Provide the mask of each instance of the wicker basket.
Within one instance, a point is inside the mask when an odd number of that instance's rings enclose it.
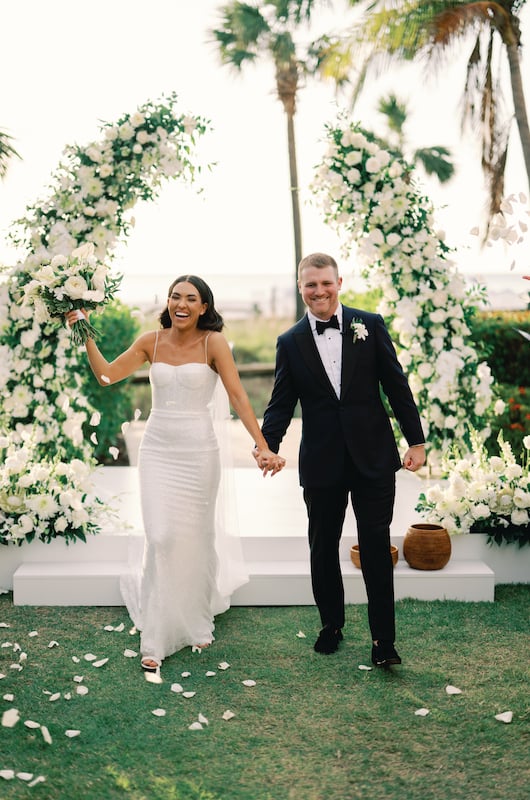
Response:
[[[448,562],[451,555],[451,541],[447,530],[441,525],[422,523],[410,525],[406,533],[403,544],[403,556],[411,568],[421,570],[441,570]]]
[[[350,555],[353,565],[359,569],[361,568],[361,562],[360,558],[359,545],[357,544],[351,547],[350,551]],[[398,559],[398,549],[395,545],[391,545],[390,550],[392,558],[393,566],[395,567],[397,563]]]

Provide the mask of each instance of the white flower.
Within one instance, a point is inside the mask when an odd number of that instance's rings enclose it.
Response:
[[[66,296],[73,300],[79,300],[83,298],[88,289],[88,286],[84,278],[79,275],[73,275],[67,279],[64,285],[64,292]]]

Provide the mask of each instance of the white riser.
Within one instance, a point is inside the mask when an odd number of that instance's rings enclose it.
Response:
[[[60,562],[34,563],[22,564],[14,575],[14,605],[50,606],[123,605],[119,589],[119,576],[128,569],[126,562],[83,562],[67,564]],[[420,571],[411,569],[405,562],[399,561],[394,571],[396,599],[413,598],[425,600],[446,599],[469,601],[494,601],[494,572],[481,562],[465,561],[450,561],[442,571]],[[237,590],[232,597],[232,605],[251,606],[314,605],[308,561],[283,561],[248,563],[249,582]],[[366,595],[361,572],[349,562],[342,562],[346,603],[366,603]]]

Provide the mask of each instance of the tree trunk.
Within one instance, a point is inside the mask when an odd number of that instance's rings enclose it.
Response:
[[[291,199],[293,223],[294,243],[295,269],[296,313],[296,320],[300,319],[305,312],[305,308],[297,287],[298,275],[298,265],[302,257],[302,246],[301,223],[299,200],[299,193],[295,138],[294,127],[294,115],[287,112],[287,125],[290,181]]]
[[[530,131],[521,75],[519,55],[519,50],[516,43],[506,43],[507,52],[509,64],[511,84],[515,115],[521,142],[528,183],[530,188]]]

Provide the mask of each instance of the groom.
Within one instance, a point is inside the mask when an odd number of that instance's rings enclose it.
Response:
[[[337,651],[345,621],[343,584],[339,561],[339,546],[347,505],[350,497],[357,524],[358,540],[368,601],[368,615],[372,641],[372,662],[380,667],[402,662],[394,646],[395,634],[393,572],[390,548],[390,531],[395,495],[395,472],[403,467],[414,472],[425,463],[424,437],[419,415],[408,384],[381,316],[340,305],[339,294],[342,282],[336,261],[329,255],[314,252],[301,260],[298,270],[298,286],[308,313],[278,339],[274,388],[264,416],[262,430],[271,450],[277,452],[292,418],[297,401],[302,405],[302,432],[299,456],[299,476],[307,509],[312,589],[323,627],[314,646],[316,652],[328,654]],[[384,392],[409,446],[401,462],[390,421],[380,396],[380,388]],[[260,468],[267,466],[255,455]]]

